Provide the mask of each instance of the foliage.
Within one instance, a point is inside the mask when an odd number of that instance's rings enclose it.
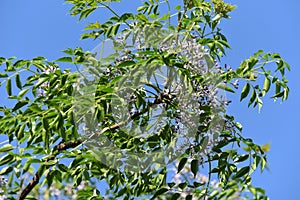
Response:
[[[235,7],[221,0],[204,1],[200,0],[186,0],[175,6],[168,1],[149,0],[142,3],[135,13],[119,14],[110,7],[121,0],[65,0],[72,5],[70,13],[82,20],[98,10],[109,9],[113,15],[103,23],[96,22],[88,25],[81,39],[109,39],[115,42],[119,36],[132,36],[134,43],[140,38],[153,37],[150,43],[144,42],[138,50],[134,48],[124,52],[122,44],[105,62],[91,52],[77,48],[64,50],[66,56],[51,62],[41,56],[30,60],[16,60],[16,58],[0,58],[1,74],[1,86],[6,88],[9,104],[0,106],[0,133],[8,139],[0,144],[0,175],[7,178],[0,191],[10,199],[40,199],[39,192],[55,187],[61,190],[71,183],[78,198],[93,199],[112,198],[133,199],[138,197],[156,199],[225,199],[236,198],[267,199],[265,191],[251,184],[251,174],[259,168],[263,171],[267,165],[266,149],[254,143],[252,139],[242,137],[242,125],[235,121],[235,117],[227,114],[225,108],[231,101],[223,98],[218,99],[216,93],[223,91],[234,93],[238,91],[238,82],[244,84],[239,95],[241,101],[249,96],[248,106],[256,107],[260,110],[263,104],[262,99],[274,84],[273,99],[287,100],[289,91],[284,73],[291,68],[278,54],[265,53],[261,50],[242,62],[238,68],[232,69],[227,65],[221,66],[222,59],[230,46],[219,25],[222,20],[227,19]],[[158,150],[163,150],[180,136],[179,125],[187,123],[189,114],[183,111],[185,107],[189,112],[191,108],[180,101],[179,93],[172,94],[149,80],[142,90],[126,82],[136,77],[137,71],[144,74],[160,69],[162,65],[179,75],[192,89],[188,98],[195,98],[196,108],[193,118],[198,120],[187,130],[192,143],[186,144],[184,150],[166,164],[153,169],[147,165],[140,171],[129,170],[118,165],[109,165],[98,157],[103,154],[109,159],[109,152],[94,144],[100,136],[111,142],[116,149],[121,149],[128,153],[142,152],[147,155]],[[129,106],[135,109],[127,114],[126,121],[117,120],[113,106],[121,85],[126,86],[135,94]],[[170,31],[177,41],[187,39],[187,43],[180,43],[187,48],[174,51],[169,42],[164,49],[158,47],[154,40],[158,36],[165,37]],[[96,81],[86,78],[80,73],[79,66],[85,66],[97,81],[92,102],[78,91],[78,87],[83,88],[91,85]],[[151,121],[148,117],[159,104],[168,114],[166,122],[157,129],[151,129]],[[150,137],[143,138],[131,133],[137,131],[137,127],[146,127]],[[104,195],[98,185],[104,179],[110,188]],[[222,127],[216,127],[213,119],[224,122]],[[59,66],[66,63],[72,68],[64,70]],[[83,135],[80,125],[84,125],[86,131]],[[121,43],[130,40],[126,37]],[[167,177],[173,174],[172,181]],[[148,34],[144,30],[151,30]],[[190,54],[194,60],[189,59]],[[171,173],[174,166],[175,172]]]

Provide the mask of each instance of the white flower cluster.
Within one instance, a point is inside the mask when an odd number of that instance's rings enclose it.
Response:
[[[184,68],[188,70],[191,76],[201,76],[211,81],[204,85],[197,83],[197,81],[182,81],[173,83],[175,89],[173,95],[175,96],[174,100],[178,101],[178,115],[175,121],[176,125],[176,131],[181,132],[180,136],[183,136],[185,142],[181,144],[182,148],[191,147],[193,146],[193,142],[190,137],[195,135],[199,126],[209,127],[205,134],[202,132],[202,137],[206,137],[208,140],[205,147],[205,150],[201,153],[208,154],[215,143],[218,142],[218,134],[223,128],[224,120],[222,119],[220,111],[225,109],[224,106],[226,101],[224,101],[225,97],[224,95],[220,95],[216,85],[222,80],[219,80],[219,72],[215,73],[207,73],[211,70],[212,72],[216,71],[217,65],[213,68],[209,69],[204,56],[207,55],[207,51],[203,46],[198,43],[196,39],[184,37],[180,40],[172,41],[170,44],[164,43],[161,49],[164,51],[174,53],[177,55],[179,61],[184,61]],[[199,119],[206,112],[202,109],[204,106],[212,108],[213,115],[204,117],[204,119]],[[192,132],[192,134],[187,134],[187,132]],[[191,92],[187,90],[191,88]],[[174,37],[177,39],[181,37]]]
[[[7,181],[8,181],[5,177],[1,176],[0,177],[0,200],[6,200],[7,198],[5,194],[4,195],[5,190],[4,192],[3,188],[6,187]]]
[[[38,95],[39,97],[44,96],[46,96],[47,92],[47,88],[51,87],[50,86],[50,82],[48,81],[45,82],[38,87]],[[49,67],[41,72],[43,74],[50,74],[50,73],[55,71],[57,68],[57,66],[47,66]],[[41,81],[41,77],[40,79],[37,80],[40,81]],[[39,73],[39,70],[38,71]]]
[[[225,99],[216,88],[217,84],[222,81],[216,65],[212,66],[214,62],[207,63],[208,54],[206,49],[195,39],[186,34],[173,33],[159,28],[144,27],[126,32],[107,42],[112,45],[97,45],[109,47],[100,49],[100,54],[110,54],[99,59],[98,66],[102,70],[101,79],[111,81],[116,77],[120,78],[114,88],[114,93],[112,101],[108,103],[106,111],[111,113],[112,124],[122,124],[120,129],[134,137],[138,137],[144,141],[155,134],[160,135],[167,126],[172,127],[167,131],[176,141],[170,149],[174,149],[173,155],[180,155],[188,149],[192,149],[193,153],[204,159],[211,151],[215,143],[219,141],[219,135],[223,127],[224,121],[222,117],[224,113]],[[196,147],[204,137],[205,141],[199,151]],[[95,89],[98,83],[96,78],[90,78],[95,81]],[[167,148],[163,141],[160,147]],[[94,76],[87,68],[86,72]],[[110,146],[112,152],[117,151]],[[135,116],[135,120],[128,120]],[[86,97],[90,95],[80,94]],[[95,126],[93,130],[99,130]],[[151,157],[148,153],[146,156]]]

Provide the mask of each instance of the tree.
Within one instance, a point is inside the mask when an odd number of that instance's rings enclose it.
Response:
[[[289,92],[285,71],[291,68],[278,54],[265,53],[261,50],[242,62],[238,68],[233,69],[228,65],[222,63],[222,59],[230,46],[219,25],[223,19],[227,19],[235,7],[221,0],[204,1],[198,0],[186,0],[175,5],[168,1],[149,0],[142,3],[135,13],[117,13],[110,5],[120,0],[65,0],[72,5],[70,13],[82,20],[98,10],[108,9],[113,15],[103,23],[96,22],[88,25],[82,39],[90,38],[101,42],[101,46],[92,52],[77,48],[63,50],[67,55],[52,62],[43,57],[37,57],[31,60],[16,60],[16,58],[0,58],[2,86],[6,87],[8,98],[14,105],[10,107],[3,105],[0,109],[0,131],[8,140],[1,143],[0,175],[4,177],[0,181],[1,194],[10,199],[48,199],[52,197],[87,199],[132,199],[136,198],[159,199],[225,199],[240,198],[267,199],[265,191],[251,184],[251,175],[258,167],[263,171],[267,164],[266,152],[269,147],[256,145],[252,139],[243,137],[241,124],[235,121],[235,117],[226,114],[226,107],[231,101],[225,97],[225,92],[238,93],[239,83],[244,85],[239,95],[241,101],[249,96],[248,105],[262,109],[262,99],[270,90],[272,84],[275,88],[272,98],[286,100]],[[62,69],[62,64],[68,64],[71,69]]]

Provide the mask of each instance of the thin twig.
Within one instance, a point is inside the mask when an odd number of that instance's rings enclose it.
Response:
[[[104,3],[99,2],[99,4],[103,6],[109,10],[111,12],[117,17],[120,19],[120,16],[110,7]],[[129,27],[131,27],[129,23],[128,25],[128,22],[124,21],[125,24]]]

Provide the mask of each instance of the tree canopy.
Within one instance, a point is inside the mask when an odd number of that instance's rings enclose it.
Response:
[[[0,86],[5,88],[8,100],[0,104],[0,133],[6,139],[1,141],[0,154],[0,194],[5,199],[49,199],[57,197],[71,199],[255,199],[268,199],[265,191],[252,184],[251,174],[257,170],[263,171],[267,165],[266,153],[269,147],[256,144],[253,139],[244,137],[242,133],[242,125],[235,119],[239,116],[230,116],[225,109],[231,102],[226,93],[240,96],[240,101],[248,101],[247,105],[261,109],[265,95],[272,92],[271,99],[287,100],[289,91],[284,73],[291,68],[278,53],[269,53],[259,50],[234,69],[221,61],[231,47],[220,27],[221,22],[228,19],[235,6],[220,0],[186,0],[176,3],[168,1],[148,0],[142,1],[134,13],[112,9],[115,5],[127,2],[118,0],[66,0],[72,7],[69,14],[82,20],[89,17],[92,13],[107,9],[112,14],[108,18],[103,17],[86,27],[80,39],[93,39],[98,46],[92,51],[86,51],[79,47],[63,50],[65,56],[52,61],[40,56],[29,60],[18,60],[14,57],[8,58],[0,57]]]

